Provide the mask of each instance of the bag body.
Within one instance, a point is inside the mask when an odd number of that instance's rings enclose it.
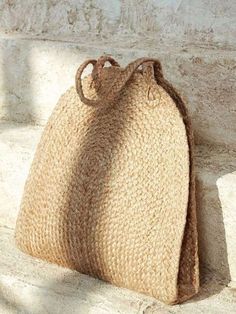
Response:
[[[36,152],[26,184],[15,231],[16,243],[21,250],[36,257],[61,265],[104,280],[119,286],[124,287],[153,296],[169,304],[181,302],[196,294],[199,286],[194,172],[193,165],[193,140],[190,122],[184,103],[173,88],[163,77],[159,61],[147,58],[138,59],[123,69],[110,57],[101,57],[98,61],[90,60],[79,68],[76,78],[76,88],[72,87],[61,97],[46,126]],[[84,69],[90,62],[94,65],[93,73],[81,81],[81,75]],[[111,63],[112,67],[103,67],[106,61]]]

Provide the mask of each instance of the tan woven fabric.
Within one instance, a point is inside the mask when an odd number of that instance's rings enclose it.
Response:
[[[24,251],[32,255],[130,289],[145,293],[171,304],[186,300],[199,291],[195,192],[192,150],[193,144],[190,122],[183,102],[173,88],[163,77],[160,64],[157,60],[141,58],[122,69],[112,58],[101,57],[98,61],[90,60],[81,66],[76,77],[76,90],[73,86],[61,97],[45,129],[38,147],[26,184],[15,233],[17,245]],[[89,62],[94,65],[93,73],[81,81],[81,73]],[[112,66],[103,68],[105,61],[110,61]],[[138,70],[139,65],[143,65],[142,70]]]

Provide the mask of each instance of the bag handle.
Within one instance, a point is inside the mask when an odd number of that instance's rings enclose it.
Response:
[[[86,61],[78,68],[75,79],[76,90],[82,102],[90,106],[96,107],[101,105],[105,103],[111,103],[116,98],[132,76],[141,65],[146,66],[152,65],[154,76],[157,81],[163,77],[161,64],[159,60],[152,58],[140,58],[132,62],[122,69],[120,69],[120,74],[113,80],[108,88],[95,100],[89,99],[85,97],[82,86],[82,74],[87,65],[92,64],[93,66],[92,77],[95,82],[100,80],[102,69],[107,61],[113,66],[119,67],[119,64],[112,58],[108,56],[101,56],[98,60],[90,59]]]

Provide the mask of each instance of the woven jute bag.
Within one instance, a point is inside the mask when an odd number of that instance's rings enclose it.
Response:
[[[72,87],[61,97],[48,122],[37,149],[25,187],[21,208],[17,222],[15,235],[17,244],[20,249],[34,256],[104,280],[119,286],[135,290],[155,297],[169,304],[182,302],[197,293],[199,286],[195,193],[193,161],[193,139],[190,121],[183,101],[171,85],[164,78],[159,60],[149,58],[140,58],[123,68],[111,57],[103,56],[97,60],[88,60],[81,65],[76,74],[76,88]],[[82,73],[88,64],[93,64],[93,73],[81,80]],[[104,67],[106,62],[110,62],[110,67]]]

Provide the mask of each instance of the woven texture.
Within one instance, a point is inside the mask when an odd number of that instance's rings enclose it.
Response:
[[[193,142],[190,122],[183,102],[170,84],[163,78],[159,61],[150,59],[139,59],[122,70],[113,59],[100,58],[99,62],[92,60],[94,67],[93,73],[81,81],[82,70],[89,62],[81,66],[76,76],[76,88],[72,87],[61,97],[48,122],[38,146],[26,184],[16,227],[16,243],[20,249],[36,257],[97,277],[114,284],[148,294],[170,304],[184,301],[199,291],[195,194],[193,163]],[[105,61],[110,61],[112,66],[103,68]],[[138,70],[139,64],[143,64],[142,70]]]

